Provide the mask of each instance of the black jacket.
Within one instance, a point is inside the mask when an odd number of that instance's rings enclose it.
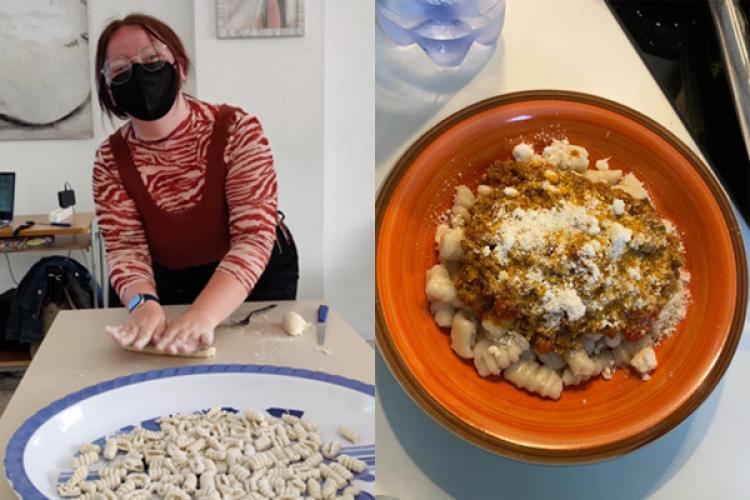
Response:
[[[5,333],[6,340],[24,343],[40,342],[43,336],[42,313],[45,304],[51,302],[60,302],[58,295],[64,296],[64,301],[70,307],[80,309],[93,307],[93,285],[90,273],[86,268],[75,260],[61,256],[44,257],[33,266],[19,283],[11,308]]]

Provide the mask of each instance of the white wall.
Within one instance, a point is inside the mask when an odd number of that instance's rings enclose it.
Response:
[[[301,261],[300,299],[326,297],[328,302],[366,337],[373,337],[373,210],[374,112],[372,39],[374,23],[372,6],[369,2],[342,0],[306,0],[304,37],[217,40],[215,24],[215,0],[132,0],[127,3],[113,0],[89,1],[89,20],[92,69],[97,36],[108,20],[137,10],[164,19],[181,36],[194,63],[187,89],[202,99],[239,106],[259,117],[273,149],[279,181],[279,200],[298,244]],[[56,193],[67,180],[76,190],[79,211],[93,211],[90,176],[94,152],[113,128],[102,118],[94,96],[95,138],[86,140],[0,142],[0,169],[17,171],[16,214],[46,213],[56,206]],[[42,254],[17,254],[11,256],[15,276],[19,278]],[[0,265],[0,291],[13,286],[5,266]]]
[[[325,206],[325,284],[326,298],[333,307],[345,313],[347,318],[365,338],[374,338],[374,109],[374,8],[371,2],[344,0],[326,0],[325,5]]]

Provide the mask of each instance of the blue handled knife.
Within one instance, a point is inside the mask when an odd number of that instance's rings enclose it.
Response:
[[[326,322],[329,309],[328,305],[320,305],[318,309],[317,335],[318,337],[318,345],[324,345],[325,341],[325,336]]]

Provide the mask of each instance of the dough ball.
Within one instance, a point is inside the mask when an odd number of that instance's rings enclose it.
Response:
[[[293,336],[298,336],[304,333],[310,325],[309,323],[305,321],[303,317],[294,311],[289,311],[283,315],[281,325],[288,335]]]

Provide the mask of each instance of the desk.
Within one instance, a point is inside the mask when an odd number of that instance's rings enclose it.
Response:
[[[376,425],[378,467],[377,492],[407,499],[536,499],[581,500],[590,499],[627,500],[643,498],[662,499],[749,498],[750,490],[746,449],[750,439],[750,400],[747,396],[747,384],[750,379],[750,317],[746,317],[744,335],[726,374],[710,396],[688,419],[663,437],[625,456],[598,464],[561,467],[528,464],[493,455],[459,439],[428,417],[403,391],[382,360],[378,357]],[[536,89],[559,89],[586,92],[621,102],[658,121],[702,157],[698,148],[623,32],[603,0],[524,0],[507,2],[506,23],[494,56],[472,81],[452,95],[436,100],[438,106],[420,108],[423,119],[399,137],[391,133],[396,127],[405,130],[395,117],[381,111],[376,131],[377,147],[382,153],[377,165],[377,178],[382,180],[403,151],[425,130],[452,113],[486,97],[519,90]],[[745,222],[740,221],[746,248],[750,243],[750,230]]]
[[[92,235],[92,227],[95,217],[94,213],[76,213],[70,218],[62,222],[71,223],[70,227],[55,226],[49,225],[49,220],[48,215],[19,215],[15,216],[10,226],[0,228],[0,238],[4,238],[11,237],[14,230],[19,226],[28,221],[32,221],[36,224],[22,231],[18,236],[34,236],[53,235],[57,238],[54,247],[45,247],[51,249],[58,249],[57,242],[58,237],[69,238],[68,243],[72,248],[63,248],[64,250],[73,249],[89,248]]]
[[[256,318],[248,327],[229,329],[220,326],[216,333],[217,356],[212,359],[190,359],[134,353],[121,349],[104,332],[104,325],[121,324],[128,315],[124,309],[108,309],[65,311],[59,314],[0,420],[0,463],[3,459],[8,441],[17,428],[31,415],[55,400],[80,389],[106,380],[133,373],[191,364],[268,364],[322,371],[374,384],[374,351],[334,310],[330,311],[327,322],[325,351],[317,345],[314,328],[300,337],[290,337],[281,331],[280,322],[285,312],[292,309],[300,314],[309,322],[315,323],[320,301],[297,301],[293,302],[278,302],[277,308]],[[263,305],[263,303],[244,303],[231,317],[240,319],[248,311]],[[6,480],[0,478],[0,500],[15,498]],[[168,318],[172,318],[184,311],[187,306],[165,306]]]
[[[71,223],[70,227],[55,226],[49,225],[48,215],[21,215],[15,216],[10,226],[0,228],[0,238],[11,238],[15,229],[28,221],[36,222],[33,226],[20,232],[18,237],[29,237],[50,235],[55,237],[54,243],[49,246],[32,247],[19,250],[8,251],[8,253],[29,252],[68,252],[80,249],[85,255],[92,277],[92,284],[95,291],[97,283],[101,284],[104,294],[106,304],[106,289],[107,279],[104,261],[104,255],[101,237],[95,222],[95,213],[75,213],[72,217],[63,222]],[[28,351],[0,350],[0,370],[7,369],[21,369],[29,365],[31,359]],[[94,293],[94,306],[99,307],[98,293]]]

